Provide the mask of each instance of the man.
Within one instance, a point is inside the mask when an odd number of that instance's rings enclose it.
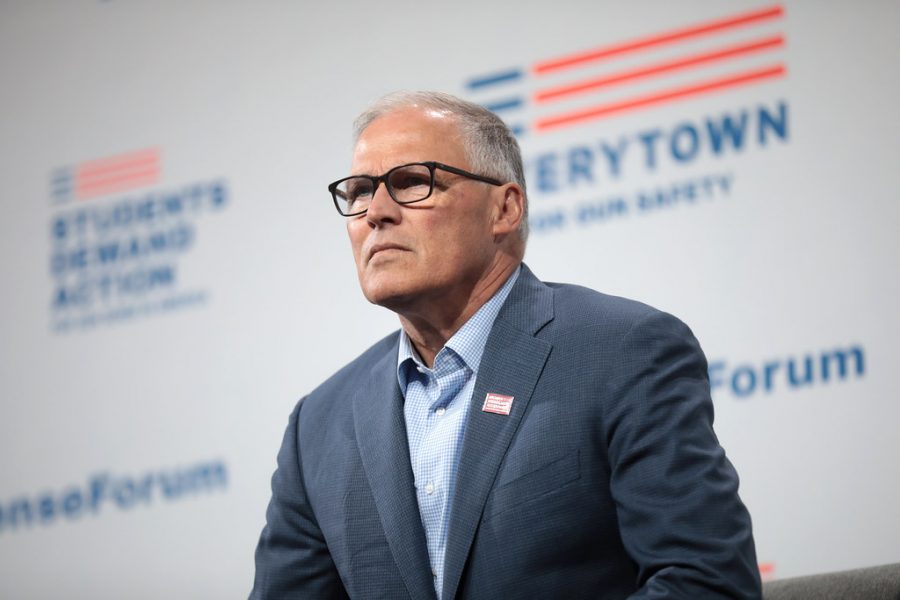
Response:
[[[683,323],[648,306],[575,286],[540,283],[522,262],[527,232],[525,184],[518,144],[501,120],[484,109],[442,93],[396,93],[380,100],[359,118],[350,176],[329,186],[339,212],[344,215],[364,297],[399,314],[401,329],[364,352],[297,404],[291,416],[272,483],[273,493],[256,555],[254,598],[693,598],[759,598],[760,590],[749,516],[737,495],[738,479],[713,434],[706,361],[694,337]]]

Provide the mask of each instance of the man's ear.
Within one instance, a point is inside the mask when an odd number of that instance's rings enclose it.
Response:
[[[516,183],[507,183],[495,192],[499,198],[496,203],[492,233],[496,236],[504,236],[518,230],[525,213],[525,197],[524,190]]]

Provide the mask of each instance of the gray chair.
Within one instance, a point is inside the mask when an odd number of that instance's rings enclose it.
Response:
[[[763,583],[763,596],[765,600],[900,600],[900,563],[893,564],[779,580]]]

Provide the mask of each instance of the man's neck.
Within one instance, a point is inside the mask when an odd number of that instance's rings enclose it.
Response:
[[[398,314],[403,328],[418,354],[428,367],[432,367],[436,355],[445,345],[448,340],[500,289],[518,267],[521,261],[511,262],[503,261],[492,266],[462,298],[456,300],[445,297],[438,302],[432,302]]]

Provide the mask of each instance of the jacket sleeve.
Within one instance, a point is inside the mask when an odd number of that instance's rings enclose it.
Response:
[[[611,485],[624,545],[637,566],[639,588],[632,599],[685,598],[721,598],[758,599],[762,595],[749,514],[738,496],[738,477],[715,436],[706,360],[694,336],[684,324],[669,314],[654,312],[636,322],[622,339],[618,354],[619,363],[608,383],[611,402],[606,409],[605,431],[611,464]]]
[[[302,399],[291,414],[277,461],[278,465],[272,479],[272,495],[266,514],[266,524],[261,534],[255,554],[256,571],[254,585],[250,595],[251,600],[271,600],[291,598],[309,598],[326,599],[348,598],[306,495],[298,442],[298,426],[302,404]]]

